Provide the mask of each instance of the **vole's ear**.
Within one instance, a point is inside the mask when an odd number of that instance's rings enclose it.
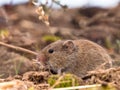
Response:
[[[75,49],[75,45],[72,40],[68,40],[64,42],[63,45],[63,49],[67,50],[72,51]]]

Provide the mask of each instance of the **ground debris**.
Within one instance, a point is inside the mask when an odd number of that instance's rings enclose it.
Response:
[[[48,79],[49,73],[47,72],[41,72],[33,71],[29,71],[31,72],[26,72],[23,76],[22,80],[25,81],[29,81],[34,82],[34,84],[46,83],[47,81],[47,77]]]

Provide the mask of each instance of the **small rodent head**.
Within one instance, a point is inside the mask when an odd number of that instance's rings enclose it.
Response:
[[[75,49],[76,51],[76,46],[72,40],[68,40],[64,41],[63,40],[59,40],[55,42],[45,47],[45,48],[41,50],[40,54],[38,55],[38,59],[41,63],[42,61],[42,64],[46,64],[50,66],[50,68],[55,70],[56,71],[60,70],[58,69],[66,68],[69,63],[71,62],[72,56],[70,55],[74,54]]]

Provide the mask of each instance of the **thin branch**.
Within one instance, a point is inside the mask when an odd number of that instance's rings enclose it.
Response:
[[[8,44],[1,42],[0,41],[0,45],[6,46],[6,47],[14,49],[25,52],[30,54],[37,55],[37,53],[33,51],[20,47]]]
[[[63,75],[61,76],[60,76],[53,86],[50,88],[53,88],[59,84],[62,79],[63,79],[64,75]]]

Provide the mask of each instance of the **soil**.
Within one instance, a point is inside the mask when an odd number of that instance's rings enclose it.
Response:
[[[85,76],[85,78],[81,78],[82,80],[82,84],[80,85],[85,85],[99,83],[114,83],[115,87],[119,90],[120,90],[120,66],[119,68],[120,62],[120,5],[114,8],[107,9],[97,8],[82,8],[70,9],[62,10],[64,9],[56,10],[51,9],[51,11],[49,15],[50,27],[46,26],[43,22],[38,19],[38,15],[35,13],[36,7],[33,6],[29,4],[24,4],[26,5],[9,6],[5,6],[0,8],[0,41],[8,44],[16,46],[25,48],[35,52],[38,52],[44,47],[50,43],[54,42],[57,39],[54,39],[58,37],[61,39],[79,39],[83,38],[91,40],[97,43],[106,48],[108,52],[111,56],[113,59],[113,68],[112,68],[108,70],[95,71],[91,72],[88,76]],[[24,85],[29,86],[27,87],[32,88],[28,90],[33,90],[32,86],[36,87],[35,88],[34,90],[40,90],[44,89],[46,90],[51,87],[48,85],[47,81],[48,77],[52,74],[46,71],[42,71],[38,64],[34,63],[34,59],[36,59],[36,56],[19,50],[6,47],[7,46],[0,45],[0,51],[1,49],[0,58],[0,74],[1,82],[12,81],[16,81],[19,85],[15,88],[10,90],[27,90],[29,89],[25,89]]]

